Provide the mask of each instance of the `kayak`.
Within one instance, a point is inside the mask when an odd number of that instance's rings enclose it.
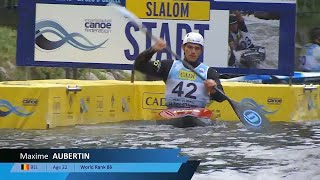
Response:
[[[249,75],[236,77],[228,79],[221,79],[222,82],[250,82],[254,83],[271,84],[285,84],[290,82],[288,81],[292,81],[293,84],[313,83],[319,83],[320,81],[320,72],[294,72],[294,75],[290,77],[291,76],[282,76],[262,75]]]
[[[164,118],[163,120],[158,120],[157,123],[159,125],[169,125],[180,128],[194,127],[199,126],[209,126],[214,125],[214,121],[210,119],[213,114],[213,112],[205,108],[174,108],[170,109],[167,109],[160,112],[160,116]]]

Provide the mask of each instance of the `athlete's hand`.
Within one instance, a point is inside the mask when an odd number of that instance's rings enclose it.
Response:
[[[156,51],[160,51],[165,48],[166,48],[166,43],[163,39],[159,39],[159,41],[158,39],[152,47],[153,50]]]
[[[243,22],[244,21],[244,17],[243,19],[242,15],[240,11],[234,11],[233,13],[236,15],[238,22]]]
[[[241,12],[237,10],[232,12],[237,16],[241,16]]]
[[[208,79],[204,81],[205,86],[207,89],[207,91],[211,94],[213,94],[217,91],[214,89],[214,85],[215,87],[217,85],[215,81],[211,79]]]

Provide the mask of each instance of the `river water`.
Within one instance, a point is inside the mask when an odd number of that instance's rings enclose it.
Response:
[[[299,179],[305,179],[316,180],[320,179],[320,122],[292,123],[273,123],[270,128],[259,132],[246,129],[240,122],[233,121],[231,122],[218,122],[215,126],[187,128],[184,129],[144,122],[136,123],[126,123],[78,126],[58,128],[47,130],[16,130],[2,129],[0,132],[0,148],[112,148],[116,147],[139,148],[181,148],[182,154],[187,156],[191,159],[201,160],[201,163],[193,177],[194,180],[229,179],[243,180],[268,179],[286,179],[290,180]]]

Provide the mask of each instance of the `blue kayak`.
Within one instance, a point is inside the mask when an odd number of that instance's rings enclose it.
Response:
[[[277,84],[281,83],[282,84],[289,83],[290,79],[290,76],[285,76],[265,75],[244,75],[246,76],[241,76],[228,79],[223,79],[220,81],[225,82],[250,82],[254,83],[271,84]],[[294,74],[292,77],[292,83],[294,84],[313,83],[320,83],[320,72],[294,72]]]

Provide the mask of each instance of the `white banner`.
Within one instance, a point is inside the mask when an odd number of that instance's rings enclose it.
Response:
[[[36,30],[35,61],[69,62],[90,63],[130,64],[132,64],[137,55],[146,49],[148,45],[152,45],[151,39],[148,41],[145,34],[135,30],[128,22],[111,8],[106,6],[73,5],[51,4],[36,4]],[[173,50],[181,54],[181,48],[180,44],[185,34],[189,30],[202,33],[205,39],[204,56],[204,61],[208,66],[223,67],[227,67],[228,59],[228,33],[229,11],[215,10],[210,10],[210,21],[175,20],[147,19],[142,19],[146,26],[149,27],[153,34],[157,36],[162,35]],[[170,59],[164,51],[155,55],[152,59]]]

